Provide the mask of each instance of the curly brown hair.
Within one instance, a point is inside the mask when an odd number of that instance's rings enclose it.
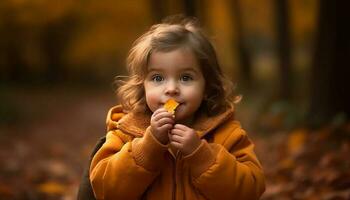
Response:
[[[182,47],[186,47],[193,51],[198,60],[204,77],[206,82],[205,95],[201,108],[205,110],[209,116],[214,115],[230,108],[234,108],[234,104],[240,101],[241,97],[235,94],[232,82],[225,77],[219,65],[216,53],[212,45],[201,29],[197,19],[193,18],[187,18],[176,16],[172,16],[163,21],[162,23],[153,25],[150,29],[136,40],[128,54],[127,63],[127,67],[129,74],[126,80],[122,80],[120,76],[116,80],[119,86],[116,92],[117,96],[125,111],[129,112],[136,109],[144,111],[148,109],[145,99],[144,82],[147,72],[149,58],[152,52],[168,52]]]

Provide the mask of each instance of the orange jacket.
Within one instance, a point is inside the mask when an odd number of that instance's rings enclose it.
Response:
[[[93,158],[90,168],[90,178],[95,197],[99,200],[114,200],[118,199],[125,200],[147,199],[156,200],[186,199],[233,200],[254,200],[259,198],[265,189],[264,177],[261,166],[253,150],[254,146],[238,122],[233,119],[233,111],[229,110],[222,114],[212,117],[208,117],[203,114],[198,117],[193,127],[202,139],[201,145],[191,154],[184,157],[180,154],[174,154],[171,149],[157,141],[150,132],[149,126],[150,114],[144,113],[123,113],[122,106],[116,106],[110,110],[107,119],[107,132],[106,141]]]

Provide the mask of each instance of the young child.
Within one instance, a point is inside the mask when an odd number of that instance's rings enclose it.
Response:
[[[237,98],[234,94],[232,85],[225,78],[219,66],[214,48],[202,32],[194,19],[184,19],[155,24],[135,42],[129,54],[127,62],[130,76],[118,89],[117,94],[121,103],[109,111],[107,119],[107,133],[105,142],[94,155],[90,167],[89,177],[95,198],[99,200],[108,200],[121,199],[125,200],[148,199],[153,200],[194,199],[224,200],[228,199],[247,200],[259,199],[265,188],[264,177],[261,166],[253,150],[254,146],[244,130],[240,127],[240,123],[234,119],[234,104]],[[165,110],[164,105],[170,98],[179,103],[174,114]]]

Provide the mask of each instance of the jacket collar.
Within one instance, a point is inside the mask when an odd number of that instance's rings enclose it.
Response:
[[[149,111],[141,112],[135,112],[125,113],[120,105],[112,108],[109,113],[107,119],[107,127],[108,131],[112,130],[117,128],[129,134],[137,137],[141,137],[144,133],[147,128],[150,124],[151,113]],[[224,122],[234,117],[234,109],[229,109],[224,112],[220,114],[213,116],[208,116],[203,112],[199,112],[196,117],[192,128],[196,130],[199,136],[202,137],[217,127]]]

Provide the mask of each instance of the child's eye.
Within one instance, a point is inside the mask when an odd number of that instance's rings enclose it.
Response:
[[[164,78],[160,75],[156,75],[152,76],[152,81],[156,82],[160,82],[164,80]]]
[[[180,80],[185,82],[193,80],[192,76],[188,75],[184,75],[180,78],[182,79]]]

